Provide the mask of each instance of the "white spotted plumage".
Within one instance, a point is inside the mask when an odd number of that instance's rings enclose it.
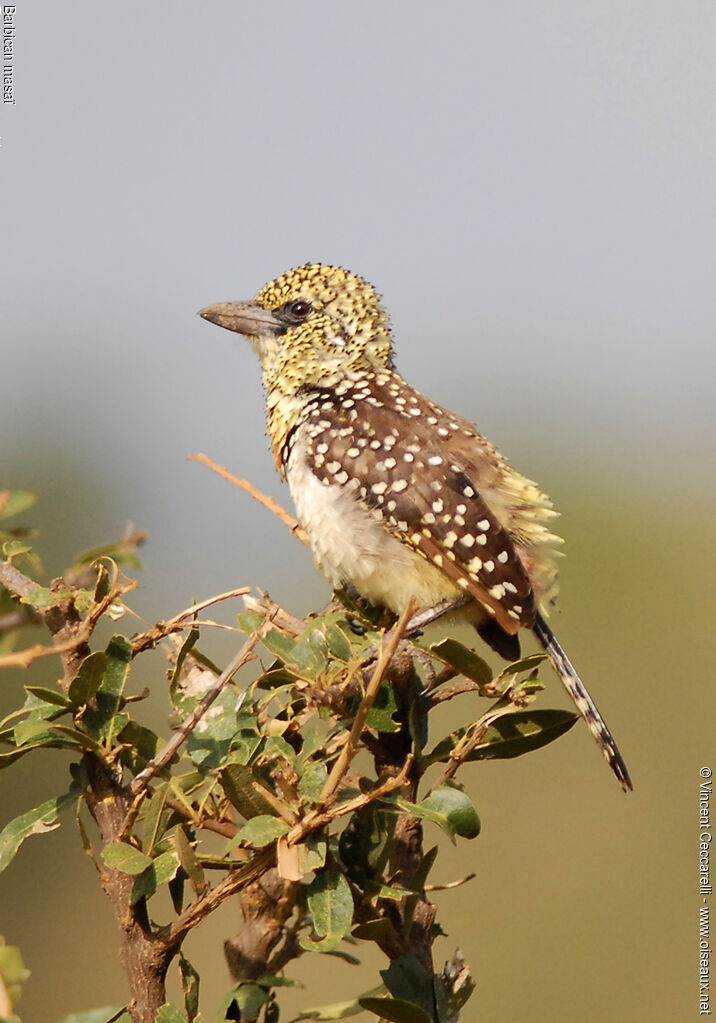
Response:
[[[556,544],[561,542],[548,527],[555,514],[548,498],[469,423],[433,402],[408,385],[394,369],[390,326],[376,291],[362,278],[336,267],[310,264],[287,272],[263,288],[252,303],[224,303],[201,311],[207,319],[248,336],[262,362],[269,432],[278,470],[287,478],[299,518],[307,532],[318,568],[336,585],[350,581],[366,599],[400,613],[414,595],[423,608],[466,593],[474,599],[465,610],[485,640],[507,658],[520,654],[516,634],[521,627],[533,630],[623,787],[632,788],[628,773],[614,741],[585,688],[544,618],[557,593]]]

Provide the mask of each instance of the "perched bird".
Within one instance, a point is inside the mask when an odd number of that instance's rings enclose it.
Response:
[[[246,336],[261,359],[269,435],[279,473],[287,479],[299,519],[307,533],[317,567],[336,587],[349,582],[370,602],[400,614],[414,595],[424,609],[449,599],[473,598],[463,610],[486,642],[509,661],[519,657],[518,630],[532,629],[625,791],[632,787],[627,768],[601,715],[544,617],[557,592],[554,544],[561,542],[548,528],[554,513],[550,499],[531,481],[519,474],[471,423],[441,407],[410,386],[395,369],[389,320],[375,289],[362,278],[339,267],[308,264],[286,272],[260,290],[253,301],[220,303],[201,310],[202,318]]]

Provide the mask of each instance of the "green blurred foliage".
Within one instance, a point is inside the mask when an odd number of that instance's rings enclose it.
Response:
[[[440,896],[442,926],[463,948],[467,960],[477,964],[480,1011],[488,1018],[539,1021],[577,1017],[585,1023],[600,1023],[606,1017],[637,1023],[656,1018],[680,1023],[692,994],[691,974],[696,940],[695,808],[698,769],[714,750],[709,725],[716,710],[716,699],[703,669],[713,647],[705,600],[716,568],[710,506],[697,498],[680,501],[649,490],[641,493],[584,485],[573,478],[551,488],[559,496],[569,557],[562,565],[562,612],[552,622],[612,726],[634,775],[635,794],[622,798],[580,728],[538,757],[467,768],[463,782],[479,798],[480,816],[490,823],[477,844],[443,852],[438,880],[450,881],[476,871],[472,885]],[[116,936],[110,910],[96,887],[90,862],[77,857],[76,835],[62,828],[26,848],[2,878],[3,926],[9,942],[22,948],[26,963],[42,981],[27,988],[21,1006],[27,1019],[53,1019],[65,1012],[108,1001],[123,1002],[124,982],[114,957]],[[216,1008],[227,981],[220,943],[238,924],[228,905],[187,944],[187,954],[201,972]],[[38,757],[34,770],[24,761],[16,766],[13,786],[1,789],[6,819],[47,797],[45,770]],[[362,987],[383,959],[368,956],[361,968],[338,963],[319,976],[324,1001],[338,1001]],[[61,955],[46,937],[57,920],[75,936],[72,956]],[[305,960],[297,964],[294,975],[312,985],[316,966]],[[465,723],[458,709],[445,708],[446,730],[457,730]],[[288,1012],[305,1000],[285,991],[281,999]],[[51,683],[51,668],[42,664],[33,682]],[[544,673],[553,700],[560,700],[556,683]],[[523,994],[536,989],[546,994],[535,1002]],[[513,983],[516,962],[521,983]]]

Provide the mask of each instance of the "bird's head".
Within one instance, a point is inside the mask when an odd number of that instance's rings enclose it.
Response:
[[[267,390],[277,389],[290,394],[309,386],[327,385],[345,373],[390,367],[392,363],[392,345],[388,319],[375,289],[362,278],[341,268],[319,264],[308,264],[288,271],[261,289],[252,301],[219,303],[201,310],[200,315],[211,322],[244,335],[250,340],[261,361]]]

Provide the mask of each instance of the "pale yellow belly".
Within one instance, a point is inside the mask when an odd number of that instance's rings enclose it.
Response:
[[[335,588],[350,581],[362,596],[373,604],[384,606],[397,613],[401,613],[412,596],[416,597],[421,608],[432,606],[443,600],[463,596],[464,592],[443,575],[440,570],[388,533],[380,521],[356,502],[351,491],[337,485],[323,485],[298,456],[288,470],[287,477],[299,520],[307,532],[317,568],[328,578]]]

